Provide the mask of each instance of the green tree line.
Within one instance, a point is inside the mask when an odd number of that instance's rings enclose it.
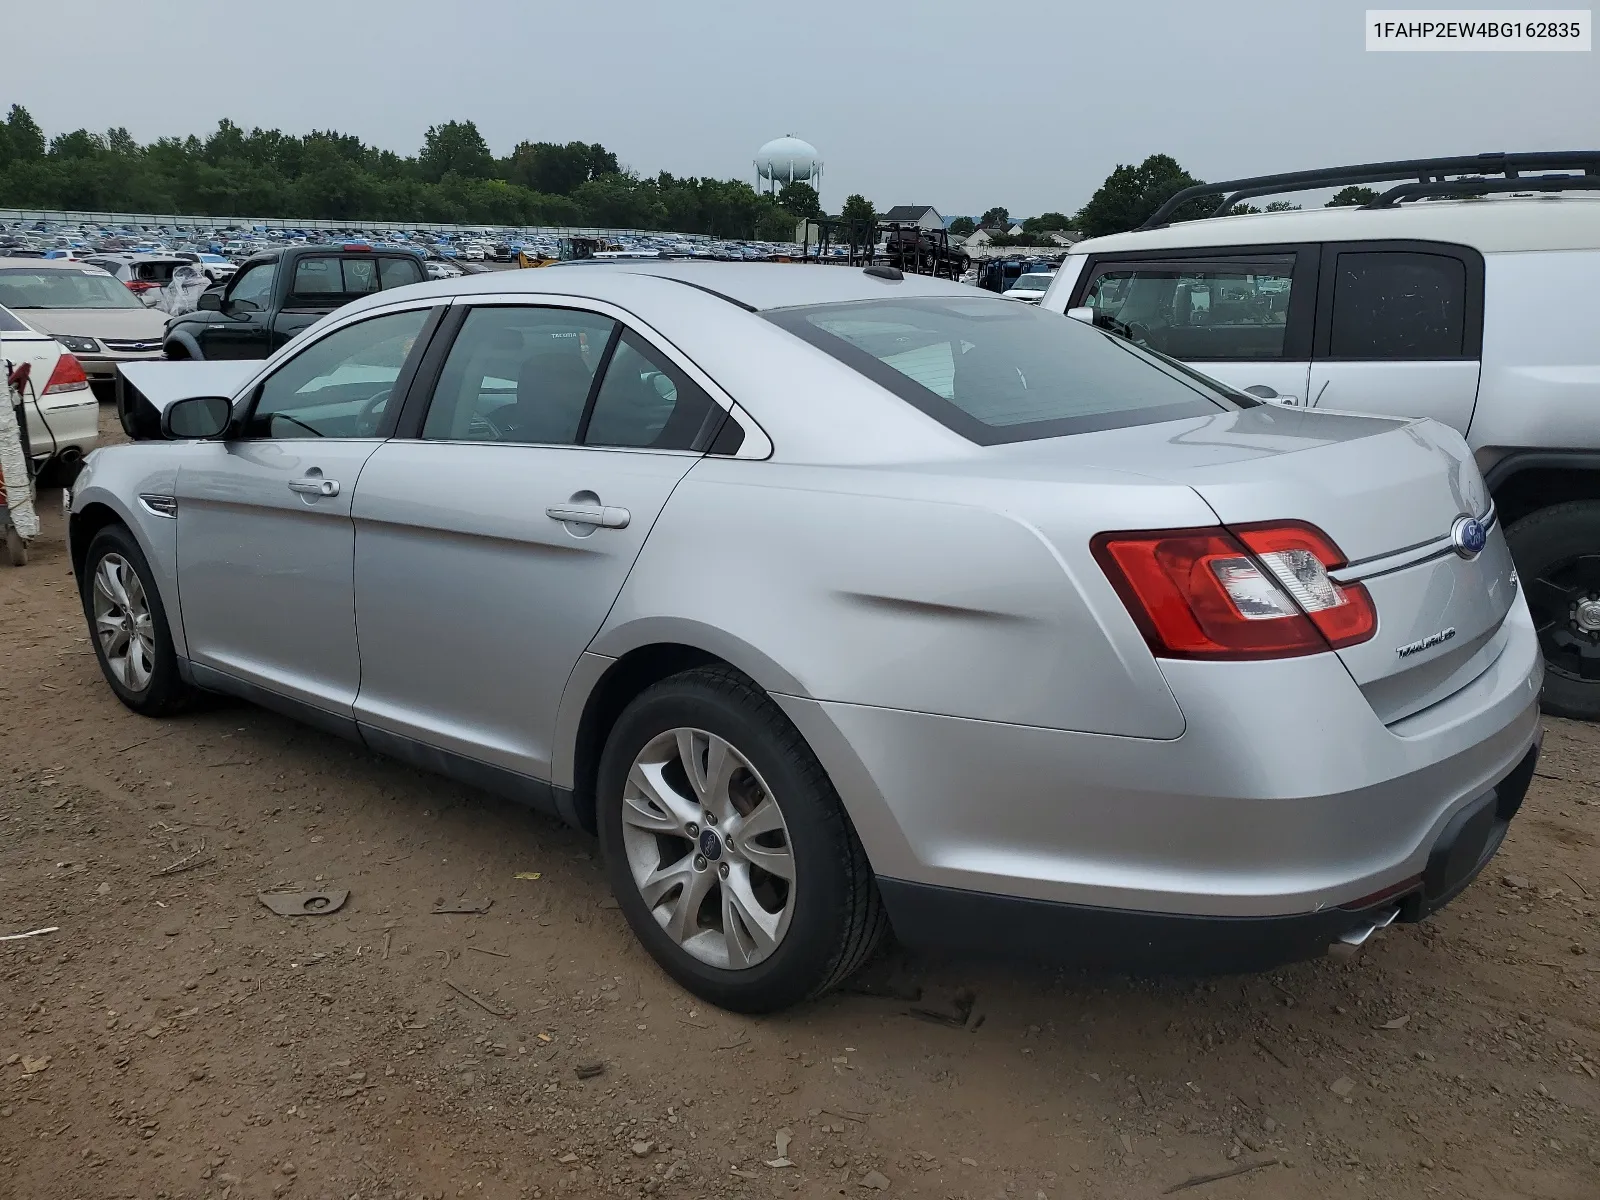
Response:
[[[814,189],[794,183],[777,197],[759,194],[748,182],[668,174],[644,178],[622,168],[615,154],[599,144],[521,141],[504,159],[495,157],[472,121],[451,121],[429,128],[417,155],[403,156],[331,130],[295,135],[276,130],[244,129],[225,118],[209,136],[166,137],[141,145],[122,127],[100,133],[82,129],[48,139],[25,108],[14,104],[0,127],[0,206],[79,210],[234,215],[380,222],[587,226],[668,230],[733,238],[791,239],[797,218],[820,212]]]

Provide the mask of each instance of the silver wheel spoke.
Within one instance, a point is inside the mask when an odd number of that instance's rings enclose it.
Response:
[[[769,795],[760,802],[748,815],[740,819],[730,831],[730,834],[740,839],[741,844],[763,836],[785,831],[785,824],[780,811]]]
[[[123,582],[120,568],[121,560],[108,554],[101,562],[96,581],[96,587],[114,604],[125,611],[133,607]]]
[[[740,841],[737,851],[748,863],[784,880],[792,882],[796,876],[792,855],[788,846],[772,847],[748,841]]]
[[[735,868],[721,886],[724,936],[731,965],[744,966],[753,965],[766,957],[776,948],[782,913],[770,913],[761,906],[751,891],[747,871]]]
[[[686,886],[693,871],[690,858],[686,856],[669,864],[665,864],[650,873],[638,883],[640,893],[649,907],[656,908],[667,895],[675,888]]]
[[[629,775],[623,814],[624,821],[639,828],[659,833],[685,836],[685,827],[700,820],[699,806],[692,800],[679,794],[664,778],[664,763],[636,762]],[[636,797],[627,795],[634,788],[640,794]]]
[[[120,653],[129,635],[128,625],[125,618],[119,615],[106,615],[96,617],[96,630],[107,655]]]
[[[716,878],[715,872],[710,870],[695,871],[690,868],[688,881],[679,893],[665,927],[668,934],[676,943],[681,944],[698,932],[697,916],[702,903]]]
[[[701,805],[722,820],[732,814],[727,792],[729,779],[742,762],[726,741],[713,735],[685,729],[677,731],[678,752],[686,774]]]

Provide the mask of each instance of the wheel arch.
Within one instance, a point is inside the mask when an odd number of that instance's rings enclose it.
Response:
[[[172,354],[170,348],[174,346],[180,347],[187,358],[198,361],[203,360],[204,356],[197,340],[194,336],[185,330],[178,329],[168,332],[164,340],[165,356],[170,359],[181,358]]]
[[[1508,525],[1538,510],[1577,500],[1600,500],[1600,451],[1514,451],[1496,462],[1484,475],[1502,522]]]
[[[67,519],[68,550],[74,577],[80,592],[89,546],[97,532],[110,525],[120,525],[128,531],[145,559],[158,590],[175,650],[181,660],[187,652],[175,573],[175,530],[168,528],[175,523],[168,517],[150,517],[151,522],[160,522],[159,532],[167,536],[168,545],[157,544],[152,538],[152,532],[137,515],[126,510],[117,496],[103,488],[90,488],[87,499],[79,497]]]
[[[714,628],[680,620],[645,620],[602,635],[576,665],[566,685],[558,714],[552,757],[552,784],[571,795],[570,816],[581,827],[595,833],[595,787],[600,756],[611,728],[629,702],[658,681],[696,667],[721,664],[734,668],[765,691],[805,694],[796,680],[759,650]]]

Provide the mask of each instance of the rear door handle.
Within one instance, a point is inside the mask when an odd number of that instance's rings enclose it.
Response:
[[[336,480],[316,478],[290,480],[287,485],[289,490],[301,494],[324,497],[330,497],[337,496],[340,491],[340,484]]]
[[[628,526],[632,516],[626,508],[595,505],[550,505],[546,510],[547,516],[563,523],[595,526],[620,530]]]

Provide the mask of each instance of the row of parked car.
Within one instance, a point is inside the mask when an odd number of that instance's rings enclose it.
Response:
[[[1363,943],[1392,921],[1420,921],[1466,888],[1499,848],[1534,776],[1540,709],[1600,716],[1600,366],[1596,366],[1600,203],[1581,192],[1600,155],[1528,155],[1381,164],[1207,186],[1218,215],[1074,245],[1036,306],[890,268],[613,260],[385,287],[386,252],[282,249],[239,273],[199,323],[266,329],[244,360],[123,364],[133,445],[96,452],[73,489],[68,534],[87,619],[107,685],[133,711],[170,719],[201,690],[237,694],[427,769],[514,797],[597,833],[618,905],[645,948],[688,989],[730,1009],[775,1009],[837,986],[892,927],[901,939],[1156,969],[1250,969]],[[1375,181],[1396,185],[1373,206],[1222,218],[1237,197]],[[306,288],[346,301],[291,336],[271,325]]]

